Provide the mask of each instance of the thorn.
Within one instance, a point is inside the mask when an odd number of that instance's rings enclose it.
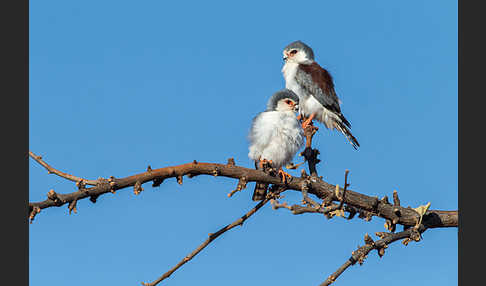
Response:
[[[234,166],[235,164],[234,158],[229,158],[227,164],[229,166]]]
[[[183,177],[184,176],[180,175],[176,177],[177,179],[178,184],[181,185],[182,185],[183,181]]]
[[[193,164],[196,165],[199,163],[195,160],[193,160]]]
[[[147,170],[147,172],[152,172],[152,169],[150,165],[148,165]]]

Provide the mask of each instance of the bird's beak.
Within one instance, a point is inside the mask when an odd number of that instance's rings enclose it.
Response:
[[[283,60],[286,61],[287,61],[289,56],[288,52],[284,52],[284,55]]]
[[[294,106],[294,111],[298,111],[299,107],[299,105],[297,104],[295,105]]]

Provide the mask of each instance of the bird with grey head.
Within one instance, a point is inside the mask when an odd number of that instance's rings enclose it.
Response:
[[[300,99],[299,119],[302,119],[302,127],[305,128],[309,125],[313,125],[312,122],[315,119],[319,122],[323,123],[325,127],[331,130],[335,129],[341,132],[352,145],[356,149],[360,146],[357,140],[350,131],[351,125],[341,112],[340,101],[335,91],[333,79],[329,72],[323,68],[315,61],[313,49],[301,41],[295,41],[286,46],[283,51],[283,58],[285,63],[282,69],[282,72],[286,83],[286,87],[296,93]]]
[[[253,119],[249,134],[249,151],[248,155],[250,159],[254,160],[256,169],[264,169],[265,163],[277,170],[283,182],[287,181],[290,175],[282,170],[282,167],[291,162],[298,150],[302,147],[304,140],[304,132],[297,118],[296,113],[299,107],[299,97],[292,91],[288,89],[283,89],[273,94],[268,101],[266,110],[260,113]],[[260,183],[256,182],[255,189],[252,198],[254,201],[263,200],[266,196],[268,184]]]

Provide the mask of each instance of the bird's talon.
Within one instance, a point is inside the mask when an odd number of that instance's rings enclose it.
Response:
[[[286,184],[288,183],[286,182],[289,182],[292,177],[291,175],[281,169],[279,169],[278,173],[281,178],[283,183]]]

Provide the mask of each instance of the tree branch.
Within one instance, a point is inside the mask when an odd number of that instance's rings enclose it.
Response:
[[[231,229],[239,225],[243,225],[246,220],[255,213],[271,199],[278,196],[278,194],[284,191],[284,188],[281,188],[269,194],[268,193],[266,198],[260,202],[253,208],[234,222],[225,226],[214,233],[210,233],[208,238],[198,247],[195,250],[185,257],[176,265],[153,282],[147,283],[142,282],[142,285],[147,286],[154,286],[170,276],[173,273],[183,265],[189,261],[194,257],[208,245],[214,240],[222,234]]]
[[[341,202],[336,193],[345,191],[341,188],[336,192],[336,186],[328,183],[317,177],[302,178],[292,177],[285,185],[278,176],[272,176],[261,171],[229,164],[203,163],[194,161],[186,164],[155,169],[150,168],[145,172],[123,178],[110,177],[109,179],[99,178],[95,186],[88,188],[81,188],[77,191],[65,194],[60,194],[51,190],[45,201],[29,203],[29,216],[32,221],[36,214],[42,209],[69,204],[69,210],[73,209],[78,201],[87,198],[94,203],[99,196],[130,187],[134,187],[134,193],[138,194],[143,191],[142,184],[152,181],[154,187],[159,185],[167,178],[180,178],[180,184],[183,176],[193,177],[199,175],[221,176],[240,180],[244,177],[246,182],[259,182],[283,186],[290,190],[301,191],[304,185],[308,188],[308,192],[327,202]],[[420,217],[416,211],[409,207],[405,208],[401,206],[393,205],[376,197],[372,197],[347,189],[345,203],[360,210],[367,211],[370,215],[396,221],[396,224],[407,226],[414,226],[418,221]],[[432,223],[427,227],[458,227],[458,211],[450,211],[428,210],[424,218],[429,217]]]
[[[42,160],[42,157],[40,156],[35,155],[33,152],[29,151],[29,156],[39,163],[41,165],[47,170],[49,174],[53,173],[61,177],[77,183],[81,182],[85,184],[86,185],[96,185],[98,181],[94,180],[88,180],[68,174],[58,170],[52,167]]]
[[[418,226],[420,227],[413,227],[398,233],[392,233],[380,232],[374,233],[382,239],[375,242],[371,238],[367,233],[364,237],[365,245],[360,247],[356,250],[352,252],[352,256],[340,267],[323,282],[319,286],[327,286],[333,283],[349,266],[354,265],[357,261],[361,266],[367,257],[370,251],[376,249],[380,258],[384,255],[385,251],[389,244],[401,239],[404,239],[403,244],[407,245],[409,241],[413,240],[418,242],[421,238],[420,234],[424,232],[428,228],[423,225]]]

